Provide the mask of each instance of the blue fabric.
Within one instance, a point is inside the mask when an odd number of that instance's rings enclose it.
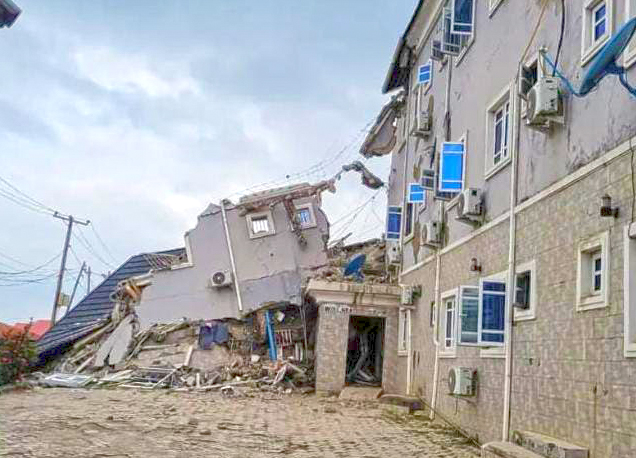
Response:
[[[226,343],[229,339],[229,332],[227,326],[223,323],[213,323],[215,324],[201,326],[199,330],[199,347],[202,349],[211,349],[216,344]]]
[[[266,330],[269,352],[269,357],[271,361],[277,360],[277,351],[275,338],[271,319],[271,315],[269,310],[265,311]]]

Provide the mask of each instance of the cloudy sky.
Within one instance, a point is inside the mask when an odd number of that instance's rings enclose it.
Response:
[[[266,182],[278,185],[321,180],[334,174],[343,163],[356,159],[363,128],[375,118],[386,99],[380,90],[394,47],[414,8],[417,0],[317,0],[217,1],[15,0],[24,11],[12,28],[0,30],[0,179],[0,281],[0,321],[8,322],[49,317],[65,230],[64,223],[41,211],[46,207],[93,221],[93,225],[75,230],[64,289],[69,294],[83,260],[95,271],[92,284],[133,254],[181,246],[184,232],[195,225],[197,215],[211,202],[239,195]],[[384,218],[384,195],[362,187],[356,174],[341,179],[336,195],[324,194],[324,208],[334,225],[332,236],[354,231],[353,241],[380,235]],[[388,171],[387,159],[374,159],[367,164],[384,179]],[[349,216],[356,207],[370,201],[356,217]],[[86,281],[83,277],[77,299],[86,293]],[[29,201],[10,184],[41,204]]]

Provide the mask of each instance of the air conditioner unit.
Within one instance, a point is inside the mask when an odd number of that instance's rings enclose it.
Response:
[[[424,92],[427,86],[423,85],[418,85],[416,91],[417,91],[413,116],[411,131],[411,135],[418,137],[426,137],[431,134],[432,124],[433,100],[430,96],[425,104],[425,100]]]
[[[558,80],[554,77],[544,77],[539,79],[535,85],[529,90],[527,98],[527,116],[526,121],[527,125],[542,128],[550,127],[551,122],[555,122],[561,124],[565,123],[562,99],[559,93],[559,89]]]
[[[402,285],[401,288],[401,304],[404,305],[411,305],[413,304],[413,300],[414,290],[413,286],[407,285]]]
[[[482,202],[482,193],[480,189],[472,188],[468,188],[463,190],[459,196],[456,209],[457,211],[457,219],[467,219],[473,221],[482,215],[483,211]]]
[[[463,367],[453,367],[449,370],[448,379],[449,394],[460,396],[474,396],[476,376],[477,373],[475,369]]]
[[[211,275],[209,279],[209,283],[210,287],[214,288],[218,288],[230,286],[233,284],[233,276],[231,270],[221,270],[215,272]]]
[[[386,249],[386,253],[387,261],[389,265],[399,265],[401,262],[401,251],[399,243],[395,242],[387,243]]]
[[[421,240],[423,245],[435,247],[439,246],[441,243],[441,223],[437,221],[429,221],[424,224],[421,231]]]

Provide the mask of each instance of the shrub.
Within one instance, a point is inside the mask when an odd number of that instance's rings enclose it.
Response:
[[[30,337],[29,332],[31,323],[22,330],[18,330],[10,328],[0,331],[0,385],[13,382],[20,379],[22,375],[28,371],[36,356],[36,349],[34,341]]]

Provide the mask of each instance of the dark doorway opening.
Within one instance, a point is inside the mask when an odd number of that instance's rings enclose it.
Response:
[[[350,385],[381,386],[382,382],[383,349],[384,335],[384,318],[359,316],[351,316],[349,326],[346,379],[345,384]]]

